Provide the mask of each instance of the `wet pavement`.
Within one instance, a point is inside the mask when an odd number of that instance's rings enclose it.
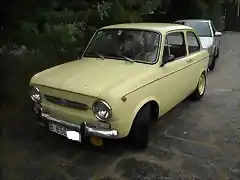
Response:
[[[231,180],[240,179],[240,74],[240,33],[235,33],[229,32],[224,34],[221,45],[220,58],[217,63],[216,70],[208,74],[208,85],[205,96],[202,101],[198,102],[184,101],[154,124],[151,129],[150,142],[149,148],[144,151],[135,151],[129,148],[123,140],[115,141],[107,141],[104,147],[94,147],[88,144],[82,145],[68,140],[61,136],[49,132],[35,125],[34,117],[29,111],[29,107],[25,105],[14,107],[1,115],[3,130],[0,142],[0,166],[2,169],[2,179],[5,180],[78,180],[157,180],[202,179],[221,180],[226,179]]]

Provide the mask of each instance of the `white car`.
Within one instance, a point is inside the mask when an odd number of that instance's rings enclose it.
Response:
[[[196,30],[197,33],[199,37],[203,48],[209,51],[209,70],[212,71],[214,70],[215,66],[216,60],[219,56],[220,41],[220,37],[222,34],[221,32],[217,31],[213,24],[211,20],[191,19],[187,19],[183,20],[179,20],[174,23],[176,24],[180,24],[185,25],[191,27]]]

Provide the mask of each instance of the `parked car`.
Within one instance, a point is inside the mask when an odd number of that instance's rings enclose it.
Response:
[[[179,20],[174,23],[189,26],[196,30],[198,35],[199,35],[203,48],[207,49],[209,52],[209,70],[213,71],[215,67],[216,59],[219,57],[220,39],[219,37],[223,34],[221,32],[217,31],[213,24],[214,23],[210,20],[202,20],[190,19],[187,19],[183,20]]]
[[[39,124],[44,125],[54,132],[80,142],[83,142],[88,139],[97,144],[102,145],[102,139],[117,139],[127,137],[134,146],[140,148],[144,148],[148,146],[148,141],[149,125],[151,121],[157,119],[175,106],[189,96],[195,100],[200,100],[204,95],[206,84],[206,74],[209,55],[207,51],[202,48],[199,38],[193,29],[186,26],[170,24],[148,23],[130,23],[107,26],[100,29],[95,33],[86,48],[81,58],[43,71],[33,76],[30,82],[30,94],[33,104],[33,108],[37,115]]]

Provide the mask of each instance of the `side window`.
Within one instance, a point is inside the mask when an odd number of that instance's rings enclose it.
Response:
[[[170,54],[171,54],[175,56],[175,59],[183,57],[185,57],[187,53],[186,48],[186,44],[184,38],[184,34],[181,32],[173,32],[175,33],[171,33],[166,36],[164,47],[163,58],[165,58]]]
[[[188,44],[189,54],[191,54],[200,50],[200,44],[196,36],[193,32],[187,32],[187,40]]]

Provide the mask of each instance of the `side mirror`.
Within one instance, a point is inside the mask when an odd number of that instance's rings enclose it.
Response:
[[[167,63],[172,61],[175,60],[175,56],[173,54],[169,54],[169,55],[164,58],[163,57],[162,66],[163,66]]]
[[[215,34],[215,36],[222,36],[222,33],[217,31]]]

